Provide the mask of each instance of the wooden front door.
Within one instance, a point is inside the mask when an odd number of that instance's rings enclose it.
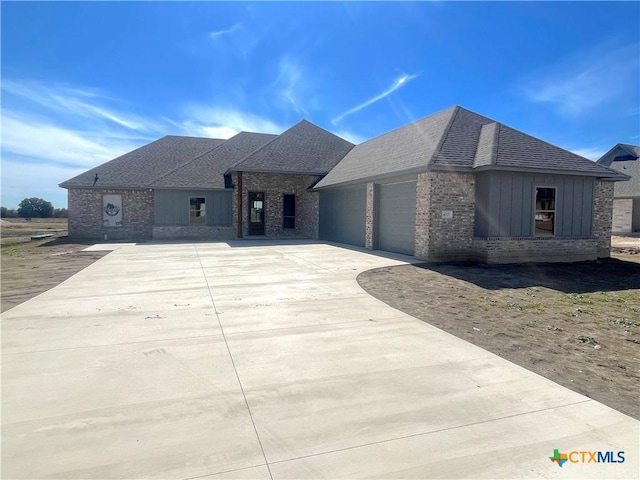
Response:
[[[264,210],[264,192],[249,192],[248,213],[249,224],[248,231],[249,235],[265,235]]]

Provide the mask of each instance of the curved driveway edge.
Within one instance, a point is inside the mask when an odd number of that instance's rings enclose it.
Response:
[[[378,255],[319,242],[237,242],[227,243],[144,244],[119,248],[53,289],[2,314],[2,478],[375,478],[638,478],[639,422],[392,308],[365,293],[354,279],[363,270],[411,262],[410,257]],[[553,462],[549,457],[565,455],[568,461]]]

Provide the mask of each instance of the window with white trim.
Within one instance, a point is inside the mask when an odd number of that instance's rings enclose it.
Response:
[[[193,225],[206,225],[206,201],[204,197],[190,197],[189,202],[189,216],[190,218],[189,223]]]
[[[535,204],[535,211],[534,230],[536,236],[555,236],[556,199],[556,187],[536,187]]]

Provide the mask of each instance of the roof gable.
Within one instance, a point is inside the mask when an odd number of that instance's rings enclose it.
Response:
[[[224,140],[194,137],[166,136],[89,170],[60,184],[61,188],[81,188],[94,186],[104,188],[148,188],[153,182],[157,178],[167,174],[177,167],[219,146]],[[98,179],[95,183],[96,175]]]
[[[609,167],[609,168],[632,177],[628,182],[616,182],[614,189],[614,197],[640,197],[640,146],[625,144],[617,144],[597,161],[598,163]]]
[[[305,120],[303,120],[281,134],[275,139],[249,155],[231,167],[229,171],[246,171],[303,174],[327,174],[355,145]]]

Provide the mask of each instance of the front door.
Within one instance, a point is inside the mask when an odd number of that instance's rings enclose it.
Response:
[[[249,192],[249,200],[248,204],[249,212],[248,216],[249,220],[248,235],[265,235],[264,212],[264,192]]]

